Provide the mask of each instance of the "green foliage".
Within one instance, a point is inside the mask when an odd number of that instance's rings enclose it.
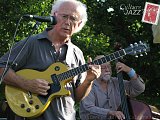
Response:
[[[3,0],[1,1],[0,2],[1,9],[0,20],[1,20],[0,25],[0,37],[1,35],[0,44],[0,56],[4,54],[9,48],[9,45],[12,44],[13,40],[14,32],[16,28],[16,23],[17,25],[18,21],[23,15],[28,14],[46,15],[49,15],[51,10],[51,5],[52,1],[50,0],[45,0],[45,2],[42,0],[31,0],[33,1],[27,0],[16,0],[18,1],[12,0]],[[34,23],[32,22],[28,22],[27,20],[23,19],[22,20],[19,27],[15,41],[18,41],[28,36],[32,29],[31,29]],[[38,31],[43,30],[44,28],[44,24]]]
[[[95,34],[93,30],[92,32],[89,26],[85,26],[85,28],[79,33],[74,35],[73,38],[72,42],[74,43],[81,48],[83,52],[86,57],[89,56],[91,56],[93,59],[96,55],[100,54],[98,55],[102,54],[106,54],[109,50],[108,47],[110,46],[109,41],[110,40],[109,36],[104,35],[103,33],[96,35]]]
[[[146,1],[136,0],[132,1],[132,0],[81,0],[87,5],[88,11],[88,21],[86,26],[81,32],[74,35],[72,40],[75,44],[81,48],[84,54],[87,61],[87,56],[91,56],[93,58],[98,54],[107,54],[115,51],[114,46],[115,42],[121,43],[123,48],[127,47],[131,43],[140,41],[147,42],[150,46],[150,51],[147,56],[136,58],[132,56],[125,56],[124,58],[126,62],[129,66],[136,68],[135,69],[141,76],[145,80],[146,86],[146,90],[139,98],[148,103],[154,105],[158,106],[160,109],[160,104],[159,100],[160,96],[160,81],[159,83],[160,74],[158,74],[160,69],[160,46],[157,44],[153,44],[153,40],[151,28],[151,24],[144,23],[141,21],[144,7]],[[1,12],[0,17],[0,57],[9,49],[9,45],[12,44],[13,37],[15,29],[16,29],[16,25],[21,16],[25,14],[33,14],[45,16],[49,15],[51,10],[51,6],[52,0],[19,0],[1,0],[0,3]],[[22,19],[17,34],[15,41],[18,41],[28,36],[31,31],[33,26],[36,22],[30,22],[26,19]],[[138,15],[133,15],[133,11],[129,11],[129,5],[135,6],[139,11]],[[47,24],[42,24],[39,28],[34,34],[40,32],[46,28]],[[155,3],[157,2],[153,0],[147,1]],[[115,11],[108,11],[111,7]]]

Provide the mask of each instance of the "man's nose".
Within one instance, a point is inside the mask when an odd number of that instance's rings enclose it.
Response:
[[[107,71],[110,69],[107,67],[104,69]]]
[[[72,21],[69,15],[68,17],[66,17],[65,21],[70,24],[71,24]]]
[[[70,25],[71,25],[71,21],[68,17],[65,21],[65,24]]]

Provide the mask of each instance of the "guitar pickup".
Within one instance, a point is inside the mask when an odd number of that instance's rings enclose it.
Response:
[[[54,84],[59,86],[60,84],[60,83],[56,75],[57,74],[52,74],[51,76],[53,83]]]

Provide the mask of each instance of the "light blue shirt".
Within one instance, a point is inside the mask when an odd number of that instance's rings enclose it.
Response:
[[[108,112],[111,111],[117,111],[118,107],[120,106],[121,102],[120,92],[119,85],[118,81],[116,77],[111,77],[111,79],[109,82],[107,86],[107,90],[106,91],[102,90],[102,89],[98,81],[96,79],[94,82],[91,91],[88,96],[83,99],[80,104],[80,118],[83,120],[107,120],[109,116],[108,117]],[[124,80],[124,85],[126,92],[130,97],[134,97],[138,95],[144,91],[145,89],[145,85],[143,81],[139,76],[137,79],[138,80],[129,80],[131,81]]]

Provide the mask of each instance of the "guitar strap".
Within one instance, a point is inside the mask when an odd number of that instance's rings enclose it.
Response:
[[[56,61],[64,62],[65,61],[68,48],[68,47],[65,43],[56,54]]]
[[[72,46],[74,45],[70,45],[70,44],[72,44],[71,42],[68,46],[67,44],[64,44],[60,49],[56,56],[56,61],[62,62],[63,63],[69,66],[69,64],[71,68],[73,68],[77,66],[74,64],[78,64],[78,56],[74,47]],[[80,83],[80,80],[82,76],[80,75],[78,75],[77,78],[76,83],[72,82],[71,83],[73,87],[74,88],[78,87]],[[69,46],[69,49],[68,47]]]

